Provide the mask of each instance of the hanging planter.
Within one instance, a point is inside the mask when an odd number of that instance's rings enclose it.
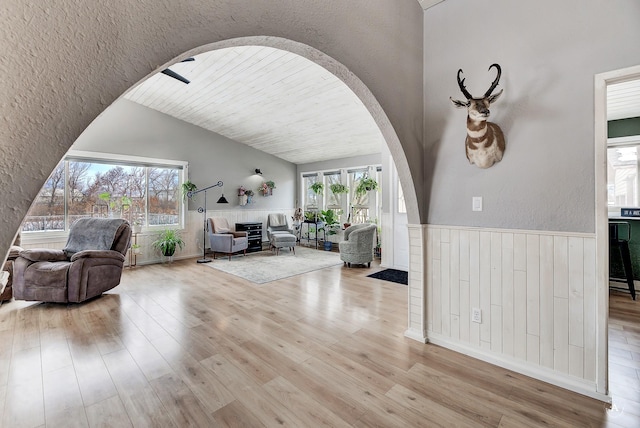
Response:
[[[322,182],[315,182],[311,184],[310,189],[317,195],[321,194],[323,190],[324,186]]]

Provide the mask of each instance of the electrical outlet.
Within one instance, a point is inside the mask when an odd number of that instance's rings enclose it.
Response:
[[[473,308],[472,311],[472,322],[479,323],[481,323],[481,309],[477,308]]]

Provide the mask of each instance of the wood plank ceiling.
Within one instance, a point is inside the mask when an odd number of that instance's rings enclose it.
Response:
[[[127,99],[211,131],[296,164],[300,164],[369,154],[380,153],[383,136],[365,106],[343,82],[320,66],[298,55],[271,47],[245,46],[211,51],[195,56],[195,61],[173,64],[170,69],[190,80],[191,84],[185,84],[164,74],[158,73],[135,87],[125,95]]]
[[[640,117],[640,79],[613,84],[607,86],[607,120],[614,120],[637,117]]]

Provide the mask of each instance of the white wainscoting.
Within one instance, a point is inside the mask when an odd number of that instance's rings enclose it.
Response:
[[[608,397],[596,392],[597,365],[596,302],[596,240],[593,234],[487,229],[428,225],[413,225],[409,227],[411,244],[409,337],[420,339],[422,325],[420,317],[427,321],[423,339],[575,391],[607,401]],[[481,323],[472,322],[471,316],[473,307],[481,310]],[[420,293],[419,278],[424,278],[426,297]],[[426,312],[418,310],[423,304]]]

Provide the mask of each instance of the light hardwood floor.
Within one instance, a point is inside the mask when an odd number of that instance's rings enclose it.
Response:
[[[77,306],[13,301],[0,307],[0,423],[2,427],[163,426],[305,427],[556,426],[640,426],[640,329],[636,325],[640,311],[627,295],[611,300],[619,310],[612,310],[612,341],[621,344],[612,348],[612,373],[615,409],[608,411],[602,403],[432,345],[425,345],[403,337],[407,320],[407,287],[365,277],[380,267],[348,269],[338,266],[258,286],[197,263],[193,259],[166,265],[152,265],[124,271],[122,284],[104,296]]]

